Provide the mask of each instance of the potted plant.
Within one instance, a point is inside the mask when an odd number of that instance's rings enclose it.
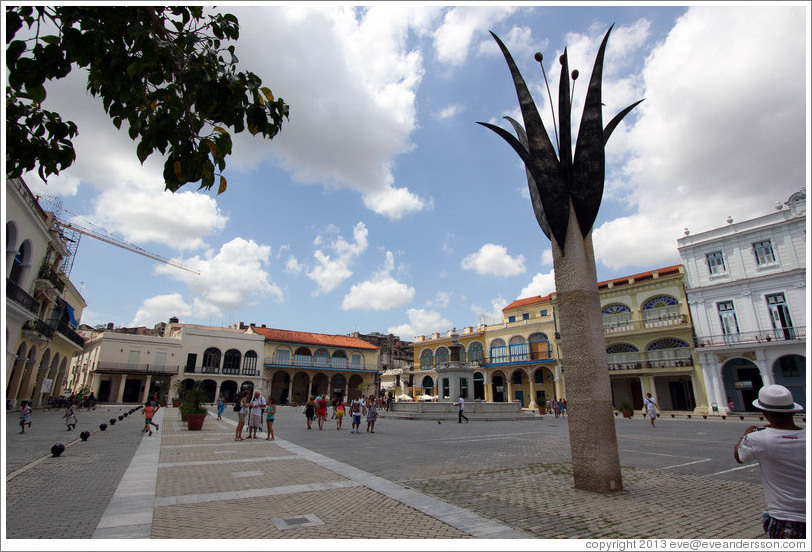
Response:
[[[177,379],[172,386],[172,392],[173,396],[172,401],[172,406],[176,408],[181,406],[183,400],[184,394],[186,390],[181,379]]]
[[[291,399],[290,401],[290,405],[293,407],[297,407],[299,402],[299,396],[298,394],[294,394]]]
[[[618,409],[622,414],[624,418],[632,418],[633,410],[631,405],[628,401],[624,399],[620,404]]]
[[[190,388],[185,390],[182,403],[180,407],[182,418],[185,415],[189,430],[201,430],[205,419],[207,415],[207,409],[201,405],[208,400],[208,392],[201,382],[197,382]]]

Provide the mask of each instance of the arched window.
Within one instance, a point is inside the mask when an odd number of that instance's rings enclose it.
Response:
[[[343,368],[347,367],[348,362],[346,352],[342,350],[337,350],[332,353],[332,366],[335,368]]]
[[[221,354],[220,350],[214,347],[206,349],[203,356],[202,373],[218,373],[220,368]]]
[[[524,337],[522,336],[515,336],[510,339],[509,352],[510,359],[512,362],[529,360],[528,347]]]
[[[318,367],[330,367],[330,355],[326,349],[317,349],[313,356],[314,365]]]
[[[423,393],[429,395],[433,395],[434,384],[433,379],[429,376],[425,376],[422,381]]]
[[[521,385],[522,383],[523,377],[523,371],[521,370],[515,370],[512,375],[512,381],[514,385]]]
[[[551,348],[548,337],[545,333],[537,332],[530,335],[529,337],[531,356],[531,360],[543,360],[551,358]]]
[[[679,302],[674,297],[665,295],[653,297],[642,304],[642,315],[644,323],[646,327],[669,325],[680,322],[682,317],[680,311]]]
[[[243,375],[256,375],[257,367],[257,359],[258,357],[256,352],[252,350],[248,350],[245,354],[243,365]]]
[[[508,362],[508,352],[506,344],[504,340],[500,339],[496,339],[491,342],[490,351],[490,355],[491,363],[503,363]]]
[[[469,362],[484,363],[484,349],[482,343],[475,341],[468,344],[468,358]]]
[[[294,356],[294,365],[305,366],[310,366],[312,363],[312,353],[308,348],[304,347],[300,347],[295,351]]]
[[[31,265],[32,247],[29,240],[25,240],[20,246],[14,257],[11,270],[9,275],[9,279],[16,284],[21,286],[25,283],[23,281]]]
[[[689,366],[693,364],[691,354],[691,349],[688,343],[678,338],[662,338],[651,343],[647,349],[647,357],[650,367],[657,367]]]
[[[658,296],[652,298],[648,300],[642,305],[642,309],[646,310],[662,308],[670,306],[678,306],[678,301],[674,297],[668,296]]]
[[[222,374],[239,374],[240,363],[241,359],[241,353],[234,349],[230,349],[225,354],[223,358],[223,363]]]
[[[631,310],[627,305],[620,303],[613,303],[602,308],[602,316],[604,331],[608,332],[619,331],[624,331],[632,329],[632,314]]]
[[[545,383],[544,382],[544,368],[539,368],[534,371],[534,383],[539,384]]]
[[[638,348],[631,344],[625,343],[616,343],[606,347],[607,359],[610,370],[634,369],[642,367],[642,359],[640,354]]]
[[[420,357],[420,361],[421,369],[431,369],[433,366],[433,352],[429,349],[424,349],[421,353]]]
[[[435,361],[438,365],[444,363],[449,363],[450,353],[448,347],[442,346],[437,348],[435,355]]]

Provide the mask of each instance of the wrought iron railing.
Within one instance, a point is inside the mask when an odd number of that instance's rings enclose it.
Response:
[[[84,339],[68,324],[62,321],[57,324],[57,331],[65,337],[80,347],[84,348]]]
[[[65,284],[64,280],[60,274],[56,271],[46,264],[44,264],[40,269],[38,276],[39,279],[43,279],[48,281],[57,289],[61,292],[65,291],[64,290]]]
[[[606,334],[613,333],[635,331],[688,324],[688,319],[687,315],[681,314],[666,314],[664,313],[660,316],[652,316],[642,320],[612,320],[607,317],[604,318],[603,327]]]
[[[23,329],[30,330],[35,332],[48,339],[52,338],[55,332],[55,329],[40,319],[37,319],[33,321],[27,321],[23,327]]]
[[[7,278],[7,285],[6,294],[7,298],[19,304],[32,313],[36,315],[38,312],[40,307],[40,303],[27,293],[14,282],[11,279]]]
[[[102,362],[98,362],[95,369],[97,371],[124,373],[128,372],[141,373],[177,374],[179,370],[179,365],[156,365],[136,363]]]
[[[733,346],[740,344],[767,343],[774,342],[782,342],[796,340],[805,340],[805,326],[795,326],[783,328],[762,330],[719,335],[703,336],[696,337],[695,347]]]
[[[264,366],[269,367],[273,366],[310,368],[330,370],[361,371],[377,372],[378,368],[377,364],[358,364],[348,363],[347,359],[337,358],[331,358],[314,356],[302,355],[294,355],[293,359],[280,357],[271,357],[265,358]]]

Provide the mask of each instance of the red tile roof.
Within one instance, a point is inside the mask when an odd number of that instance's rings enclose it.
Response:
[[[548,295],[544,297],[538,296],[534,296],[526,298],[517,299],[502,309],[504,311],[513,308],[517,308],[537,303],[545,302],[550,300],[552,294],[548,294]]]
[[[355,349],[374,350],[381,349],[379,347],[357,338],[345,336],[324,334],[267,328],[252,326],[253,331],[265,337],[266,341],[315,345],[327,347],[338,347]]]

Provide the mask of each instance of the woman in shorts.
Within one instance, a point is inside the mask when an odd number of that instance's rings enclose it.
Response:
[[[239,441],[243,440],[242,435],[242,431],[245,424],[246,418],[249,411],[250,407],[247,400],[248,396],[248,391],[244,391],[240,398],[238,400],[240,405],[240,409],[238,413],[238,422],[235,437],[235,441]]]
[[[270,398],[268,400],[268,404],[265,411],[265,419],[267,427],[267,435],[266,440],[274,440],[275,438],[273,424],[276,412],[276,408],[274,399]]]
[[[315,397],[310,395],[310,398],[305,405],[305,412],[307,423],[307,428],[308,430],[312,429],[312,423],[315,417]]]
[[[345,412],[344,403],[340,397],[336,399],[335,406],[335,415],[337,422],[337,430],[341,429],[343,417]]]

